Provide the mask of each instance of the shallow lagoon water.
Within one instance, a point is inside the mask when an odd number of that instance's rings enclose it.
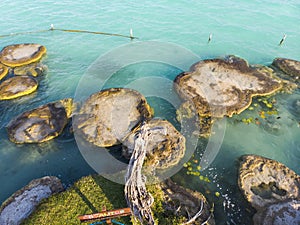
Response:
[[[0,20],[1,34],[49,29],[51,24],[58,28],[87,30],[126,34],[133,28],[134,35],[140,38],[134,42],[153,40],[178,44],[193,52],[203,59],[223,56],[227,54],[234,54],[246,59],[253,64],[270,64],[275,57],[284,57],[300,60],[300,5],[298,1],[257,0],[246,2],[240,0],[228,3],[219,0],[213,1],[185,1],[177,2],[166,0],[157,2],[149,1],[64,1],[58,2],[53,0],[24,2],[19,0],[11,1],[5,0],[0,3],[0,10],[5,13]],[[51,31],[47,32],[0,38],[0,48],[10,44],[30,42],[40,43],[47,47],[48,52],[44,62],[49,68],[47,75],[41,78],[41,84],[37,93],[17,100],[0,102],[0,201],[2,202],[15,191],[33,179],[46,175],[54,175],[60,177],[67,186],[80,177],[94,172],[92,168],[85,162],[72,138],[59,138],[49,142],[37,145],[15,145],[8,140],[5,128],[10,119],[20,113],[48,102],[67,97],[73,97],[78,83],[90,64],[100,56],[121,45],[127,44],[131,41],[124,38],[96,35]],[[275,121],[276,127],[240,123],[239,119],[250,116],[257,117],[257,112],[248,111],[227,120],[225,136],[219,153],[211,166],[202,173],[211,179],[211,183],[202,182],[196,177],[186,176],[183,170],[176,176],[177,180],[195,189],[203,191],[210,189],[211,193],[206,196],[215,203],[215,210],[218,224],[251,224],[251,210],[249,206],[241,205],[243,201],[236,187],[237,158],[241,155],[254,153],[280,161],[299,173],[300,149],[299,109],[294,108],[295,101],[300,99],[300,94],[298,90],[291,95],[279,93],[276,105],[281,118]],[[124,78],[129,74],[154,73],[173,78],[178,71],[172,67],[150,64],[142,64],[119,71]],[[162,102],[149,99],[159,116],[167,112],[170,118],[175,113]],[[122,85],[121,81],[112,77],[110,85]],[[277,45],[285,32],[287,38],[282,46]],[[205,142],[201,139],[198,150],[200,155]],[[207,45],[209,33],[213,34],[212,41]],[[213,193],[219,191],[221,196],[217,198]]]

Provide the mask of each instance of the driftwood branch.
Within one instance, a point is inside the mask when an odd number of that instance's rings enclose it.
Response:
[[[190,219],[188,219],[190,220],[180,225],[188,225],[194,222],[200,217],[203,212],[204,203],[205,202],[201,201],[201,206],[199,211]]]
[[[151,206],[153,204],[154,200],[150,193],[147,192],[146,185],[146,177],[142,173],[142,168],[146,154],[147,144],[149,135],[151,135],[150,130],[144,122],[141,127],[140,131],[137,135],[135,142],[134,150],[130,160],[127,172],[125,179],[125,195],[127,203],[130,207],[132,211],[134,216],[136,217],[144,224],[145,222],[150,225],[154,225],[155,224],[152,213]]]

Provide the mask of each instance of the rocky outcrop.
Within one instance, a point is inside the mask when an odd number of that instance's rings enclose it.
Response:
[[[73,122],[75,131],[85,140],[99,147],[108,147],[121,143],[130,132],[144,120],[152,117],[152,111],[145,98],[138,92],[134,90],[123,88],[113,88],[101,91],[92,95],[85,101],[78,114],[74,118]]]
[[[17,67],[13,69],[13,74],[19,76],[31,76],[36,77],[41,75],[45,73],[47,69],[47,66],[39,62],[40,63],[33,63],[28,65]]]
[[[299,224],[295,222],[300,220],[298,211],[300,206],[299,204],[300,198],[300,176],[281,163],[270,159],[255,155],[246,155],[241,157],[240,162],[238,185],[244,196],[248,201],[257,211],[257,213],[254,217],[255,224]],[[280,223],[280,221],[290,221],[287,223]]]
[[[10,140],[15,143],[38,143],[47,141],[52,139],[56,137],[61,133],[68,122],[72,112],[72,99],[64,99],[59,101],[47,104],[37,108],[24,113],[11,120],[7,126],[8,134]]]
[[[15,193],[1,205],[0,210],[0,224],[18,225],[33,212],[36,207],[42,199],[47,198],[53,194],[63,191],[64,189],[59,179],[55,177],[51,176],[47,176],[42,178],[31,181],[29,184]]]
[[[3,48],[0,53],[0,62],[5,65],[11,67],[15,67],[20,66],[27,65],[31,63],[39,61],[43,56],[46,52],[46,48],[40,44],[26,43],[27,44],[22,44],[10,45]]]
[[[1,64],[0,65],[0,82],[8,73],[8,68],[5,66]]]
[[[153,119],[146,122],[147,126],[151,131],[147,139],[146,157],[145,164],[153,168],[160,169],[164,169],[176,165],[179,161],[184,155],[185,151],[185,137],[179,132],[176,129],[171,123],[165,120],[157,119]],[[134,148],[135,140],[135,135],[140,132],[140,127],[138,127],[132,131],[122,143],[123,147],[123,154],[126,158],[130,158]]]
[[[300,200],[291,200],[289,201],[285,201],[280,203],[274,204],[271,205],[264,210],[258,212],[254,215],[253,220],[255,225],[299,225],[300,223]]]
[[[213,214],[211,208],[204,195],[199,192],[188,189],[180,186],[169,179],[162,183],[161,182],[161,187],[164,194],[163,199],[163,207],[167,213],[168,211],[177,216],[181,216],[185,217],[187,221],[191,219],[190,217],[192,217],[198,213],[201,215],[191,224],[199,225],[204,223],[208,225],[214,225],[215,223]]]
[[[175,88],[182,98],[192,101],[200,117],[201,116],[206,116],[219,117],[228,116],[230,117],[234,114],[238,114],[248,108],[252,101],[252,97],[258,95],[267,95],[273,93],[281,88],[282,85],[278,78],[275,78],[271,70],[264,67],[260,68],[250,67],[245,60],[234,56],[229,56],[224,59],[210,59],[201,61],[195,64],[191,67],[189,72],[185,72],[177,76],[175,80]]]
[[[283,76],[282,78],[290,80],[298,84],[298,88],[299,87],[300,77],[300,61],[292,60],[293,59],[279,58],[275,58],[273,61],[272,65],[276,67],[282,71],[288,76],[281,74]]]
[[[38,85],[38,83],[34,78],[27,76],[18,76],[16,77],[12,77],[7,79],[1,83],[0,84],[0,100],[8,100],[16,98],[33,93],[37,89]]]

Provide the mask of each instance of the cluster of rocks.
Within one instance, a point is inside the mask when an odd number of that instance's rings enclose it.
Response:
[[[210,135],[210,128],[215,119],[225,117],[223,116],[231,117],[235,114],[239,114],[249,107],[254,96],[262,96],[269,95],[278,91],[283,88],[288,89],[295,89],[295,82],[299,86],[300,62],[295,60],[279,58],[274,59],[272,67],[256,65],[249,65],[245,60],[235,56],[230,55],[222,59],[212,59],[204,60],[194,64],[188,72],[184,72],[176,77],[174,86],[179,95],[186,101],[182,105],[178,111],[178,118],[197,115],[199,119],[200,129],[200,135],[206,137]]]
[[[36,91],[38,87],[38,81],[34,78],[42,74],[47,70],[46,66],[39,62],[46,52],[46,48],[43,46],[38,44],[34,44],[22,44],[10,45],[3,48],[0,53],[0,100],[8,100],[17,98],[26,95],[30,94]]]
[[[51,176],[47,176],[39,179],[36,179],[32,181],[27,185],[21,189],[16,192],[11,196],[1,205],[0,210],[0,224],[18,225],[31,214],[43,199],[47,198],[56,193],[58,193],[64,190],[64,188],[60,180],[56,177]]]
[[[238,181],[239,188],[247,200],[257,211],[253,218],[254,224],[259,225],[300,224],[300,177],[293,171],[281,163],[270,159],[255,155],[245,155],[240,158],[240,163]]]

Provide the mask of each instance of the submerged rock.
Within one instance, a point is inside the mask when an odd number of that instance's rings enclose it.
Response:
[[[281,163],[270,159],[259,156],[253,155],[246,155],[241,157],[239,172],[238,183],[239,187],[242,192],[244,196],[253,207],[258,210],[263,210],[271,204],[280,203],[290,199],[296,199],[300,200],[300,177],[293,171]]]
[[[158,169],[163,169],[177,164],[184,155],[185,151],[185,137],[179,132],[176,129],[171,123],[165,120],[157,119],[153,119],[146,122],[149,129],[152,129],[148,138],[146,153],[146,157],[145,164],[153,166]],[[130,158],[134,148],[135,142],[135,135],[140,131],[140,127],[135,128],[122,143],[123,145],[123,154],[126,158]]]
[[[300,223],[300,200],[289,200],[291,201],[280,202],[282,203],[273,204],[269,206],[264,210],[256,213],[253,218],[253,221],[255,225],[285,225],[283,224],[290,225],[299,225]]]
[[[10,45],[3,48],[0,53],[0,61],[1,63],[10,67],[14,67],[26,65],[35,62],[39,61],[46,52],[46,48],[43,46],[39,44],[28,43],[26,44],[22,44]]]
[[[144,120],[152,117],[152,111],[145,98],[138,92],[134,90],[122,88],[113,88],[101,91],[90,96],[84,103],[80,110],[79,114],[74,117],[74,128],[84,139],[93,144],[100,147],[109,147],[121,143],[130,132]]]
[[[68,122],[69,117],[71,116],[72,110],[72,99],[64,99],[59,101],[47,104],[37,108],[21,114],[9,122],[7,127],[9,139],[15,143],[39,143],[47,141],[52,139],[56,137],[61,133]]]
[[[8,73],[8,68],[5,66],[1,64],[0,65],[0,82]]]
[[[240,113],[250,106],[253,96],[260,95],[267,95],[273,93],[281,88],[282,85],[278,78],[275,78],[273,73],[269,70],[261,68],[250,67],[245,60],[234,56],[229,56],[224,59],[210,59],[201,61],[195,64],[191,67],[189,72],[185,72],[177,76],[175,80],[175,88],[181,97],[187,100],[191,100],[195,106],[199,116],[208,116],[217,117],[230,116]]]
[[[272,65],[276,67],[288,75],[288,77],[286,76],[282,77],[291,80],[297,84],[298,84],[299,87],[300,75],[300,61],[292,60],[293,59],[279,58],[275,58],[273,61]]]
[[[205,220],[207,225],[214,225],[215,223],[214,216],[212,212],[211,207],[207,201],[204,195],[199,192],[188,189],[180,186],[168,179],[164,183],[160,184],[164,194],[162,204],[163,202],[163,207],[165,211],[177,216],[181,216],[185,217],[187,221],[192,217],[198,213],[202,207],[202,211],[200,215],[193,224],[197,225],[204,224]]]
[[[53,194],[63,191],[64,189],[60,180],[56,177],[51,176],[47,176],[42,178],[31,181],[28,185],[21,189],[16,192],[3,203],[0,208],[0,224],[18,225],[19,224],[30,215],[41,201],[43,199],[47,198]]]
[[[37,89],[38,85],[38,83],[34,78],[27,76],[19,76],[17,77],[12,77],[4,81],[0,84],[0,100],[8,100],[16,98],[33,93]]]
[[[34,63],[24,66],[17,67],[13,69],[13,71],[14,75],[29,76],[31,76],[36,77],[41,75],[44,74],[47,69],[47,66],[46,66],[41,63]]]

